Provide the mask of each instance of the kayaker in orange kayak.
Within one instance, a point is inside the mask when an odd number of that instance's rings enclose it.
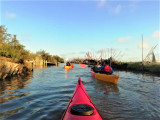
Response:
[[[97,72],[107,74],[112,74],[113,73],[113,69],[109,66],[108,62],[103,62],[103,65],[100,67],[95,67],[93,68],[94,72]]]
[[[96,67],[101,67],[101,61],[98,61]]]
[[[101,70],[106,73],[111,74],[113,73],[113,69],[110,67],[108,63],[106,64],[105,64],[104,68]]]
[[[65,69],[69,69],[74,68],[74,64],[69,63],[71,62],[66,62],[66,66],[65,64],[64,67]]]
[[[68,62],[67,61],[66,66],[71,66],[70,62]]]

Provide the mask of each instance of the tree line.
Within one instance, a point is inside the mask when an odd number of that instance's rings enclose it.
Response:
[[[7,57],[7,58],[11,58],[16,62],[20,62],[20,63],[24,61],[25,60],[34,60],[37,56],[41,56],[43,60],[46,60],[50,62],[64,62],[63,58],[62,58],[57,55],[51,55],[44,50],[41,50],[35,53],[33,53],[28,50],[26,50],[24,45],[20,44],[16,37],[12,37],[14,36],[8,33],[7,34],[7,30],[5,26],[1,25],[0,28],[0,56]]]

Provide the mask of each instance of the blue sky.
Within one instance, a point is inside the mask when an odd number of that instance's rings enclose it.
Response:
[[[84,58],[86,52],[90,52],[94,57],[98,58],[100,55],[100,50],[106,51],[105,53],[107,54],[107,48],[113,48],[115,56],[121,51],[120,55],[116,58],[122,61],[137,61],[141,60],[141,37],[143,33],[144,39],[144,56],[146,56],[150,49],[155,45],[160,43],[160,4],[159,0],[146,1],[130,0],[121,0],[117,1],[113,0],[70,0],[50,0],[46,1],[42,0],[31,0],[27,1],[21,0],[1,0],[1,25],[5,25],[9,33],[17,35],[17,39],[19,40],[21,44],[25,45],[28,50],[35,52],[40,50],[44,50],[52,54],[56,54],[66,59],[67,58],[80,57]],[[155,51],[156,56],[160,59],[159,53],[160,49],[159,44]],[[108,56],[103,55],[102,57]]]

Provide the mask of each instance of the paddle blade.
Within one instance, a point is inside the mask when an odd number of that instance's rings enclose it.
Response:
[[[84,64],[80,64],[79,62],[79,66],[82,67],[86,67],[88,66]]]

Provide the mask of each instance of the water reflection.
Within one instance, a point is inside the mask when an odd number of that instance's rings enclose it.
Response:
[[[155,76],[147,74],[141,74],[143,75],[139,78],[141,79],[147,81],[145,82],[150,82],[159,83],[160,81],[160,77]]]
[[[96,80],[94,81],[96,81],[95,88],[97,90],[105,91],[104,92],[104,94],[107,95],[115,93],[118,93],[119,92],[119,88],[118,88],[117,84],[109,83],[104,81]]]
[[[10,100],[20,97],[25,96],[29,94],[28,92],[26,93],[21,92],[18,90],[26,87],[32,82],[30,80],[33,76],[32,72],[29,76],[25,77],[13,77],[13,78],[0,81],[0,103],[4,103]]]
[[[73,70],[71,69],[64,69],[65,73],[64,71],[64,78],[67,79],[69,78],[69,71]]]
[[[118,71],[120,77],[117,85],[98,80],[92,78],[90,72],[90,68],[82,68],[78,65],[73,69],[69,70],[65,70],[63,66],[65,66],[60,64],[59,68],[54,66],[47,68],[35,69],[32,76],[21,78],[13,78],[10,80],[0,81],[0,119],[11,120],[21,120],[25,119],[30,120],[60,120],[61,117],[72,95],[76,85],[78,77],[80,76],[87,91],[87,92],[104,120],[144,120],[142,119],[151,120],[160,120],[160,113],[159,109],[160,107],[160,77],[150,75],[146,74],[145,75],[132,73],[130,72]]]

